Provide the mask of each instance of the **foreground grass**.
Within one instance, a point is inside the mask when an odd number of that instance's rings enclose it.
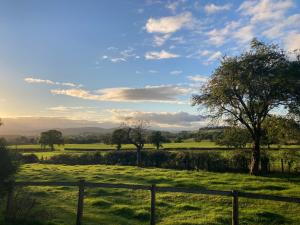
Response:
[[[32,164],[23,166],[17,177],[17,181],[76,181],[83,178],[92,182],[102,182],[136,184],[151,184],[155,183],[162,186],[167,186],[197,188],[201,189],[236,190],[258,193],[300,197],[300,178],[252,177],[248,175],[225,173],[215,173],[200,171],[181,171],[162,169],[141,168],[120,166],[105,166],[101,165],[85,166],[75,166]],[[116,189],[87,189],[87,196],[85,201],[84,224],[89,225],[103,224],[124,225],[138,225],[149,224],[150,195],[148,191],[136,191]],[[202,195],[197,195],[174,193],[157,193],[158,224],[174,225],[211,224],[228,225],[231,220],[231,198]],[[265,225],[276,224],[299,224],[300,218],[300,205],[295,204],[256,200],[251,200],[240,198],[240,210],[241,224]],[[57,224],[73,224],[75,219],[77,189],[64,187],[55,188],[51,187],[32,187],[30,189],[38,200],[42,202],[44,206],[51,214],[50,220]]]

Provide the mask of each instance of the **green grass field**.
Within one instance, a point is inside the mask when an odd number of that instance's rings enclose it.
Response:
[[[163,186],[186,187],[204,189],[231,190],[233,189],[243,191],[258,193],[300,197],[300,178],[262,177],[255,177],[243,174],[223,173],[216,173],[200,171],[181,171],[162,169],[142,168],[119,166],[105,166],[101,165],[83,166],[47,165],[39,164],[23,165],[17,176],[17,181],[76,181],[83,178],[92,182],[102,182],[136,184],[155,184]],[[150,195],[148,191],[135,191],[120,189],[87,189],[84,213],[84,225],[91,225],[105,224],[109,225],[138,225],[149,224]],[[225,225],[231,224],[231,198],[200,195],[169,193],[157,193],[158,224],[173,225],[192,225],[196,224]],[[282,203],[258,200],[251,200],[240,198],[240,225],[272,225],[287,224],[298,225],[300,220],[300,204]],[[40,201],[50,214],[49,219],[56,224],[74,224],[75,218],[76,198],[78,190],[75,188],[33,187],[29,189],[35,197]]]

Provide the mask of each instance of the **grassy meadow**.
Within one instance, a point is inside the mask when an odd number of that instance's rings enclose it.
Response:
[[[300,197],[300,177],[255,177],[244,174],[222,173],[216,173],[200,171],[182,171],[152,168],[141,168],[126,166],[109,166],[101,165],[77,166],[34,164],[23,165],[17,176],[17,181],[76,181],[83,178],[92,182],[102,182],[136,184],[156,184],[162,186],[183,187],[204,189],[235,190],[276,195]],[[84,215],[84,225],[91,225],[105,224],[110,225],[135,225],[149,224],[150,193],[146,191],[134,191],[123,189],[114,189],[100,188],[94,189],[88,188],[86,192]],[[220,225],[231,224],[231,198],[202,195],[171,193],[157,193],[157,204],[158,224],[173,225],[211,224]],[[300,220],[300,205],[289,203],[281,203],[269,201],[255,200],[240,198],[240,214],[241,224],[266,225],[292,224],[297,225]],[[76,200],[78,189],[66,187],[32,187],[28,188],[36,199],[43,204],[42,208],[48,211],[48,220],[58,225],[71,224],[75,223]]]
[[[282,176],[256,177],[247,174],[227,173],[218,173],[202,171],[192,171],[151,168],[139,168],[130,166],[80,165],[69,166],[65,165],[39,164],[24,164],[17,175],[17,181],[77,181],[81,179],[92,182],[100,182],[134,184],[156,184],[161,186],[184,187],[191,188],[225,190],[234,190],[284,196],[300,197],[300,177],[291,176],[287,177]],[[135,191],[123,189],[89,188],[86,193],[83,224],[88,225],[138,225],[149,224],[150,196],[149,191]],[[157,193],[157,210],[158,224],[171,225],[194,225],[198,224],[213,225],[226,225],[231,223],[231,198],[203,195],[172,193]],[[42,204],[40,208],[46,212],[42,219],[56,225],[75,224],[78,188],[66,187],[29,187],[24,189]],[[283,224],[298,225],[300,220],[300,205],[291,203],[280,203],[271,201],[253,200],[240,198],[240,225],[279,225]],[[67,144],[63,146],[56,146],[56,152],[38,152],[40,145],[30,145],[18,146],[19,149],[25,149],[26,154],[34,153],[40,158],[49,158],[57,154],[83,154],[92,149],[109,150],[115,149],[114,146],[102,144]],[[201,142],[169,143],[164,145],[165,148],[173,148],[173,151],[179,151],[183,148],[209,148],[205,151],[217,151],[226,156],[232,154],[233,150],[216,150],[219,146],[212,142],[205,141]],[[284,150],[272,150],[270,154],[275,158]],[[130,145],[123,145],[127,149],[135,149]],[[144,147],[154,149],[151,144]],[[299,146],[288,146],[288,148],[299,148]],[[65,150],[65,148],[73,148],[78,150]],[[14,145],[9,147],[14,150]]]

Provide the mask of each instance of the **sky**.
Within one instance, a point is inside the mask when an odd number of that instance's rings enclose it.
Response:
[[[76,121],[85,121],[106,127],[115,127],[128,118],[147,120],[152,127],[164,129],[195,129],[208,123],[202,115],[204,109],[191,106],[191,98],[207,80],[220,63],[221,57],[237,55],[249,48],[249,42],[254,36],[267,43],[274,43],[289,51],[300,47],[300,2],[295,0],[247,0],[243,1],[183,0],[98,0],[81,1],[53,0],[49,1],[29,0],[24,1],[10,0],[0,0],[0,116],[5,122],[5,118],[17,118],[24,117],[32,119],[39,118],[65,119],[68,126],[72,127]]]

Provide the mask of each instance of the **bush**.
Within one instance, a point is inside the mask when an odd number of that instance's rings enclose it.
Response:
[[[17,158],[16,160],[16,155],[10,152],[6,147],[6,143],[4,139],[0,139],[0,182],[2,182],[10,180],[17,171],[18,167]]]
[[[22,163],[27,164],[36,163],[40,162],[39,161],[38,157],[34,154],[29,154],[25,155],[22,155],[21,159]]]

